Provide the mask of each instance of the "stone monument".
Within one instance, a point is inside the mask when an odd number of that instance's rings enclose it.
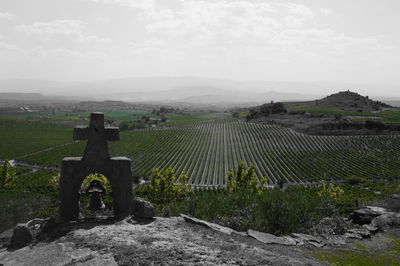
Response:
[[[97,173],[102,174],[107,177],[111,184],[112,192],[114,216],[117,218],[122,218],[130,214],[130,210],[132,195],[132,183],[131,160],[125,157],[110,157],[108,149],[107,141],[114,141],[119,140],[119,129],[116,127],[104,127],[104,113],[92,113],[90,117],[90,122],[89,126],[78,126],[74,129],[73,140],[87,140],[87,144],[84,153],[83,157],[67,157],[62,160],[60,183],[60,198],[61,202],[60,209],[60,218],[67,220],[74,220],[79,218],[79,191],[84,178],[93,173]]]

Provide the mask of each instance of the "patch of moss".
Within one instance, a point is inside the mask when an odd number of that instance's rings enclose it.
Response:
[[[393,237],[390,244],[388,249],[381,253],[372,252],[366,249],[366,247],[359,243],[355,243],[355,248],[346,250],[345,249],[341,249],[326,251],[319,251],[309,253],[317,259],[326,262],[331,265],[346,265],[359,266],[363,266],[396,265],[400,265],[400,239],[395,238]]]

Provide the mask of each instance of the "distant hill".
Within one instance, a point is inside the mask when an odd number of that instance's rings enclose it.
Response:
[[[12,100],[27,101],[31,101],[44,100],[46,97],[43,95],[39,93],[17,93],[12,92],[8,93],[0,93],[0,101],[4,101],[5,100],[7,101]]]
[[[183,77],[132,77],[99,81],[75,82],[58,82],[42,80],[30,80],[16,79],[0,80],[0,92],[14,92],[41,93],[48,96],[59,96],[82,100],[118,100],[128,102],[154,102],[177,103],[175,102],[194,104],[245,103],[261,104],[272,101],[310,101],[331,93],[333,89],[337,91],[349,88],[358,88],[359,92],[376,90],[377,85],[363,85],[335,83],[318,83],[294,82],[244,80],[242,81],[216,78],[181,76]],[[387,91],[383,85],[379,87],[381,92],[399,90],[391,86]],[[380,95],[380,101],[384,97],[391,99],[393,95]]]
[[[309,104],[316,106],[323,108],[329,108],[350,111],[357,111],[368,112],[379,111],[385,108],[391,108],[391,106],[383,102],[377,101],[371,99],[367,96],[363,96],[355,92],[353,92],[349,91],[342,91],[331,95],[319,100],[314,101]]]

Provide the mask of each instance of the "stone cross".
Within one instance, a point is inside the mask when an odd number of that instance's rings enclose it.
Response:
[[[105,159],[110,157],[108,149],[107,141],[114,141],[119,140],[119,131],[118,127],[104,127],[104,115],[101,113],[92,113],[90,117],[90,122],[89,126],[79,126],[75,127],[73,135],[73,140],[88,140],[86,148],[84,152],[83,160],[92,161],[98,160]]]
[[[87,140],[87,144],[84,153],[83,157],[65,157],[62,162],[60,182],[60,217],[65,220],[73,220],[79,218],[79,191],[82,183],[87,176],[94,173],[102,174],[107,177],[111,184],[112,188],[112,192],[114,216],[119,218],[124,217],[130,214],[132,194],[132,180],[131,159],[124,157],[111,157],[108,150],[107,141],[112,141],[119,140],[119,129],[116,127],[104,127],[104,115],[101,113],[92,113],[90,117],[90,122],[89,126],[79,126],[74,129],[73,140]]]

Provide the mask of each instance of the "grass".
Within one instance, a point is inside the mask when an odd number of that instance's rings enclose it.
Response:
[[[400,265],[400,239],[392,238],[388,249],[382,252],[377,252],[369,251],[366,247],[359,243],[355,243],[355,248],[349,250],[341,249],[326,251],[317,251],[309,253],[315,258],[328,263],[331,265],[337,265],[368,266],[391,265]]]

